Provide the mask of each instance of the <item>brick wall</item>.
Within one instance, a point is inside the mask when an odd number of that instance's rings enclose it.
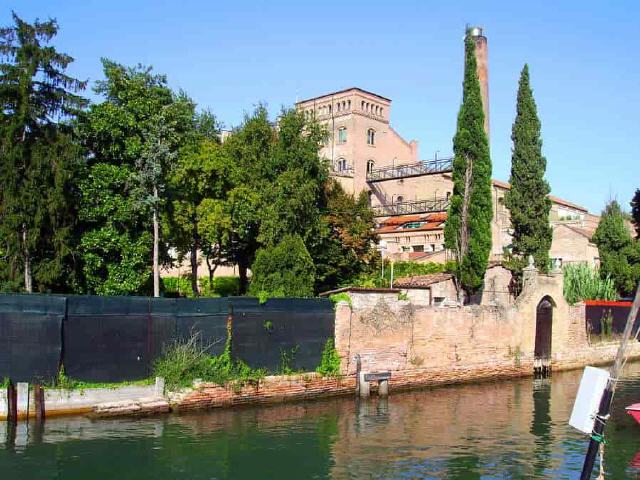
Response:
[[[170,394],[170,401],[172,410],[185,410],[233,406],[245,404],[256,404],[273,403],[346,394],[352,394],[355,390],[355,377],[335,378],[324,378],[315,373],[299,375],[283,376],[268,376],[256,383],[244,385],[232,384],[221,386],[211,383],[204,383],[196,384],[192,390]]]

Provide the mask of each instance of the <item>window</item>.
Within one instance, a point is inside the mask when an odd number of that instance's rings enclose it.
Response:
[[[396,203],[402,203],[404,201],[404,197],[401,195],[399,195],[396,200]]]
[[[383,113],[383,108],[380,108],[380,114],[382,117]]]
[[[431,251],[434,252],[436,251],[436,246],[435,244],[431,244],[430,247],[431,247]]]
[[[372,146],[375,145],[375,130],[374,130],[370,128],[367,132],[367,144]]]
[[[424,245],[413,245],[413,252],[424,252]]]
[[[340,127],[338,130],[338,142],[341,143],[346,143],[347,139],[347,131],[346,127]]]
[[[368,160],[367,163],[367,173],[371,173],[372,172],[375,165],[375,164],[374,160]]]
[[[361,108],[364,112],[365,108],[365,103],[367,102],[362,101],[361,104]]]
[[[410,247],[406,246],[402,246],[402,248],[401,246],[402,252],[410,252]]]
[[[402,226],[402,228],[407,229],[413,229],[418,228],[422,226],[422,222],[408,222]]]
[[[433,297],[433,305],[435,306],[439,306],[443,304],[445,300],[445,297]]]
[[[337,162],[337,171],[339,172],[343,172],[347,170],[347,164],[346,159],[342,158],[339,158]]]
[[[347,103],[347,109],[350,110],[351,108],[351,100],[348,100]]]

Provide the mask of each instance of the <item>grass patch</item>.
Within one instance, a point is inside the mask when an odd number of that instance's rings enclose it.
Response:
[[[238,360],[234,361],[231,357],[231,339],[228,335],[224,350],[220,355],[213,356],[208,353],[211,344],[207,345],[203,344],[199,332],[184,340],[178,340],[168,347],[154,365],[154,375],[164,377],[167,388],[173,390],[191,386],[195,379],[223,385],[233,381],[241,385],[247,383],[253,383],[264,377],[267,373],[265,369],[253,369],[243,362]]]
[[[67,376],[63,366],[62,366],[56,378],[52,381],[42,383],[42,386],[46,389],[80,390],[100,388],[107,389],[115,389],[127,386],[144,386],[154,384],[155,380],[154,378],[147,378],[139,380],[115,382],[87,382],[70,378]]]

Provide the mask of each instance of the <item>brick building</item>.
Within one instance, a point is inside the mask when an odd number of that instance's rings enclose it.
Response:
[[[326,126],[329,132],[329,139],[320,154],[329,162],[331,174],[347,192],[357,195],[364,190],[369,195],[370,203],[377,217],[377,231],[392,258],[422,261],[444,261],[447,255],[444,249],[444,226],[449,199],[453,189],[451,157],[420,160],[417,141],[404,139],[390,126],[392,99],[354,87],[301,101],[296,104],[297,108]],[[549,220],[553,227],[554,237],[550,255],[557,265],[568,262],[586,262],[597,265],[598,253],[590,238],[600,219],[579,205],[551,195],[552,205]],[[511,242],[511,229],[509,213],[504,205],[504,194],[511,186],[505,182],[493,179],[492,260],[499,260]],[[469,30],[476,44],[476,53],[485,117],[485,130],[489,133],[487,41],[480,28],[474,27]]]

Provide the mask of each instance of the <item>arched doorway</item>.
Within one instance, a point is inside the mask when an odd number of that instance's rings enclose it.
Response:
[[[553,310],[555,305],[551,297],[545,296],[539,303],[536,310],[536,326],[534,356],[534,374],[543,376],[547,376],[551,370],[552,325],[553,323]]]

